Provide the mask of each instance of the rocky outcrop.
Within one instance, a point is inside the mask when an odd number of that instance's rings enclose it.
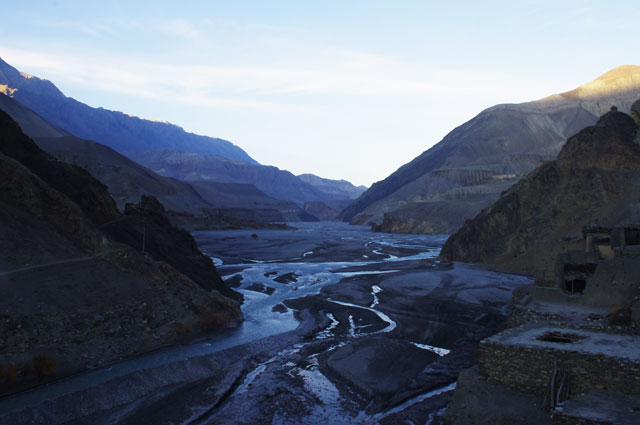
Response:
[[[105,224],[101,228],[112,240],[127,244],[143,253],[150,253],[154,260],[166,262],[183,273],[206,291],[215,290],[228,297],[241,301],[243,297],[226,286],[217,272],[210,258],[205,256],[198,250],[197,245],[190,233],[173,225],[165,214],[163,206],[154,197],[144,196],[138,204],[127,204],[124,216],[110,223]]]
[[[528,103],[498,105],[485,110],[471,120],[450,132],[443,140],[383,180],[374,184],[340,215],[342,219],[361,224],[370,222],[389,230],[418,232],[434,230],[439,233],[452,233],[468,219],[490,205],[506,190],[543,162],[555,158],[567,138],[586,126],[595,124],[598,118],[614,104],[626,111],[640,95],[640,66],[622,66],[575,90]],[[386,213],[389,218],[386,224],[382,222]],[[389,227],[389,219],[396,223]]]
[[[545,163],[502,195],[495,203],[464,224],[444,245],[441,256],[450,260],[485,263],[503,269],[532,273],[534,268],[533,260],[537,246],[545,248],[540,254],[553,258],[562,247],[564,241],[579,237],[582,227],[596,222],[602,226],[612,227],[622,220],[639,221],[638,206],[640,199],[640,146],[634,142],[638,127],[629,115],[613,110],[600,118],[595,126],[587,127],[568,140],[555,161]]]
[[[80,370],[175,343],[215,330],[238,325],[243,320],[239,303],[221,293],[236,296],[221,281],[210,259],[199,253],[190,235],[170,225],[157,201],[146,197],[138,207],[130,207],[129,215],[121,216],[103,185],[81,168],[61,162],[39,149],[4,112],[0,111],[0,260],[0,382],[0,394],[11,392]],[[139,226],[141,222],[149,227],[148,248],[141,252]],[[103,232],[108,226],[112,232]]]
[[[12,97],[47,120],[55,126],[78,137],[99,142],[114,149],[119,152],[142,151],[161,147],[208,154],[220,155],[224,157],[251,163],[258,164],[245,151],[226,140],[188,133],[178,126],[164,122],[152,121],[128,115],[121,112],[91,107],[66,96],[50,81],[22,73],[0,59],[0,89],[3,93]]]

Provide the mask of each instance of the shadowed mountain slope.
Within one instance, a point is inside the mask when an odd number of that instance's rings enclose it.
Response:
[[[555,160],[542,165],[507,191],[492,205],[467,222],[447,241],[442,250],[442,256],[450,260],[485,263],[503,269],[529,273],[533,272],[536,241],[559,241],[579,238],[583,227],[598,219],[599,226],[612,227],[622,221],[639,222],[640,218],[640,146],[636,137],[638,126],[629,115],[613,111],[602,116],[595,126],[587,127],[568,140]],[[561,243],[545,245],[546,252],[540,253],[553,258],[553,250],[560,247]],[[640,109],[640,103],[635,103],[636,109]]]
[[[181,128],[173,124],[142,119],[119,112],[98,108],[93,108],[64,95],[52,82],[22,73],[0,59],[0,91],[16,99],[54,125],[78,137],[99,142],[114,149],[119,152],[138,151],[160,148],[168,148],[200,153],[213,154],[250,163],[257,164],[247,153],[237,146],[226,140],[188,133]]]
[[[124,162],[103,148],[109,147],[164,176],[185,181],[214,181],[226,183],[254,184],[267,195],[277,199],[296,202],[300,207],[307,201],[354,199],[362,191],[345,181],[335,181],[312,176],[311,184],[285,170],[269,166],[261,166],[241,149],[227,141],[188,133],[172,124],[140,119],[119,112],[90,107],[64,95],[49,81],[20,72],[0,59],[0,92],[18,101],[31,111],[25,113],[4,102],[5,109],[23,126],[24,130],[44,147],[64,160],[79,163],[107,183],[119,206],[142,194],[151,194],[158,197],[168,210],[199,212],[209,200],[197,199],[197,194],[186,185],[167,179],[161,184],[157,178],[129,163],[119,169],[124,179],[114,176],[113,168]],[[38,124],[38,114],[49,123],[45,125]],[[91,141],[99,142],[105,147],[94,146]],[[129,177],[140,176],[139,183]],[[67,149],[77,141],[75,149]]]
[[[452,131],[440,142],[383,180],[375,184],[340,214],[342,218],[360,224],[372,222],[384,231],[435,233],[450,233],[491,203],[503,192],[544,161],[555,157],[567,138],[586,126],[594,124],[599,116],[613,104],[626,111],[640,95],[640,66],[622,66],[575,90],[528,103],[498,105],[485,110],[472,119]]]
[[[167,210],[197,214],[202,214],[204,210],[211,208],[227,208],[270,209],[283,212],[279,217],[293,221],[303,220],[305,216],[301,208],[290,202],[281,201],[268,196],[253,186],[214,182],[199,182],[191,184],[168,177],[161,176],[108,147],[96,142],[77,138],[57,128],[32,111],[8,96],[0,96],[0,109],[6,111],[40,147],[62,161],[80,166],[89,172],[108,187],[109,193],[115,200],[119,210],[124,211],[125,204],[139,202],[141,195],[149,195],[158,199]]]

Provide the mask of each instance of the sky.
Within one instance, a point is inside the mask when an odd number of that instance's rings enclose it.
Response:
[[[447,2],[387,0],[263,1],[37,1],[3,2],[0,30],[0,57],[21,71],[53,81],[65,94],[91,106],[112,109],[149,119],[169,121],[191,132],[230,140],[262,164],[276,166],[296,174],[307,173],[367,186],[384,178],[442,139],[449,132],[493,104],[524,102],[573,89],[622,64],[640,64],[640,1],[465,1]]]

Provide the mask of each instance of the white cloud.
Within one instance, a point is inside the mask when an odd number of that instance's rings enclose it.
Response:
[[[340,96],[343,103],[348,96],[436,96],[493,97],[503,95],[508,98],[519,97],[529,99],[548,93],[548,87],[542,88],[522,84],[522,79],[512,78],[508,76],[475,74],[466,69],[464,73],[443,69],[431,69],[398,62],[388,58],[363,55],[342,60],[338,58],[319,67],[315,63],[308,66],[294,65],[258,65],[254,66],[165,64],[125,57],[109,57],[98,54],[92,57],[71,55],[62,56],[44,52],[19,50],[4,46],[1,51],[20,68],[41,70],[50,79],[63,79],[85,87],[134,94],[145,97],[156,98],[158,91],[180,93],[184,101],[193,98],[195,103],[203,103],[202,96],[235,98],[236,104],[251,107],[272,109],[276,104],[287,103],[300,104],[302,96]],[[220,106],[230,105],[223,102]]]

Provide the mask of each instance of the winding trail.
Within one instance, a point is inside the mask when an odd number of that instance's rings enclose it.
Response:
[[[104,257],[112,251],[107,249],[106,251],[93,255],[78,257],[39,264],[24,267],[0,272],[0,277],[9,276],[13,274],[45,268],[53,266],[70,264],[93,260],[99,258]]]

